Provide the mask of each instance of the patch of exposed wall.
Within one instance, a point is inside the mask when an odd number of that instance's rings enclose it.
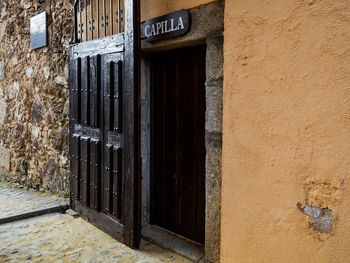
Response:
[[[324,233],[329,234],[332,232],[333,228],[333,213],[332,209],[319,207],[319,209],[315,204],[309,205],[307,202],[303,208],[300,202],[297,205],[300,210],[307,216],[311,219],[309,223],[309,227],[316,231],[320,233]]]
[[[69,192],[68,157],[68,87],[67,83],[68,75],[67,52],[71,33],[71,14],[72,0],[45,0],[39,1],[23,0],[19,1],[11,0],[1,0],[0,5],[0,41],[1,45],[0,54],[0,158],[1,180],[19,184],[33,188],[42,188],[64,194]],[[42,11],[46,11],[48,16],[48,47],[41,48],[36,50],[30,50],[30,16]]]
[[[309,227],[309,228],[313,230],[313,235],[322,241],[327,240],[330,236],[329,234],[335,233],[334,224],[334,218],[337,214],[339,207],[340,202],[342,198],[342,193],[344,186],[344,181],[342,180],[339,182],[334,183],[330,181],[326,181],[312,180],[310,179],[305,182],[304,187],[306,199],[305,204],[300,202],[296,203],[299,210],[305,214],[305,220]]]

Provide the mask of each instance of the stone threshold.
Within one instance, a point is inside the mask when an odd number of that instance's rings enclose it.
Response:
[[[64,212],[69,208],[69,199],[60,197],[46,192],[39,192],[32,189],[25,189],[0,183],[0,224],[4,224],[33,217],[39,216],[51,213]]]
[[[4,218],[0,218],[0,224],[3,224],[20,220],[27,219],[33,217],[44,215],[46,214],[59,212],[60,213],[65,213],[65,211],[69,209],[69,206],[67,205],[57,205],[59,206],[54,206],[47,208],[34,211],[5,217]]]
[[[194,262],[201,262],[205,257],[204,246],[196,243],[192,241],[164,229],[155,225],[148,225],[143,227],[141,232],[142,238],[146,240],[162,247],[170,250]]]

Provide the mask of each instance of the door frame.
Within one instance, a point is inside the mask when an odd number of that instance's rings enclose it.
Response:
[[[222,72],[223,66],[223,33],[224,11],[224,1],[220,1],[189,10],[191,15],[192,27],[188,34],[183,36],[151,43],[143,40],[141,44],[141,49],[142,53],[141,60],[141,109],[142,119],[141,123],[142,149],[142,172],[143,176],[142,185],[142,201],[141,205],[142,225],[142,236],[147,239],[173,250],[178,253],[188,257],[195,261],[200,258],[204,257],[211,262],[219,262],[220,252],[221,176],[222,125],[222,100],[223,76]],[[150,193],[150,161],[151,157],[150,144],[151,131],[149,123],[150,121],[150,53],[185,47],[196,46],[196,45],[207,44],[206,67],[206,133],[205,137],[206,151],[206,210],[205,243],[204,248],[200,248],[192,246],[187,242],[184,243],[172,236],[168,236],[162,231],[149,225]]]

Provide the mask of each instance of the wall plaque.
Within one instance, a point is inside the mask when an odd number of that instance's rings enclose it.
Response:
[[[30,20],[30,31],[31,45],[31,49],[34,49],[46,46],[47,44],[47,18],[46,13],[45,11],[31,17]]]
[[[190,29],[190,15],[188,10],[183,10],[175,12],[169,14],[148,20],[143,24],[143,35],[149,43],[150,42],[165,39],[182,35],[186,34]]]

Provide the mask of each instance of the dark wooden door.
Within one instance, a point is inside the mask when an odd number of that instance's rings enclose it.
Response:
[[[206,46],[196,47],[155,54],[152,59],[152,92],[153,96],[152,111],[153,121],[152,130],[152,182],[151,197],[152,201],[151,214],[151,223],[162,227],[199,243],[204,243],[205,217],[205,146],[204,142],[205,130],[205,58]]]
[[[125,32],[115,35],[91,41],[72,44],[69,49],[70,87],[70,152],[71,174],[71,207],[87,220],[120,241],[132,247],[138,247],[140,236],[140,177],[139,172],[139,72],[138,1],[125,0]]]

